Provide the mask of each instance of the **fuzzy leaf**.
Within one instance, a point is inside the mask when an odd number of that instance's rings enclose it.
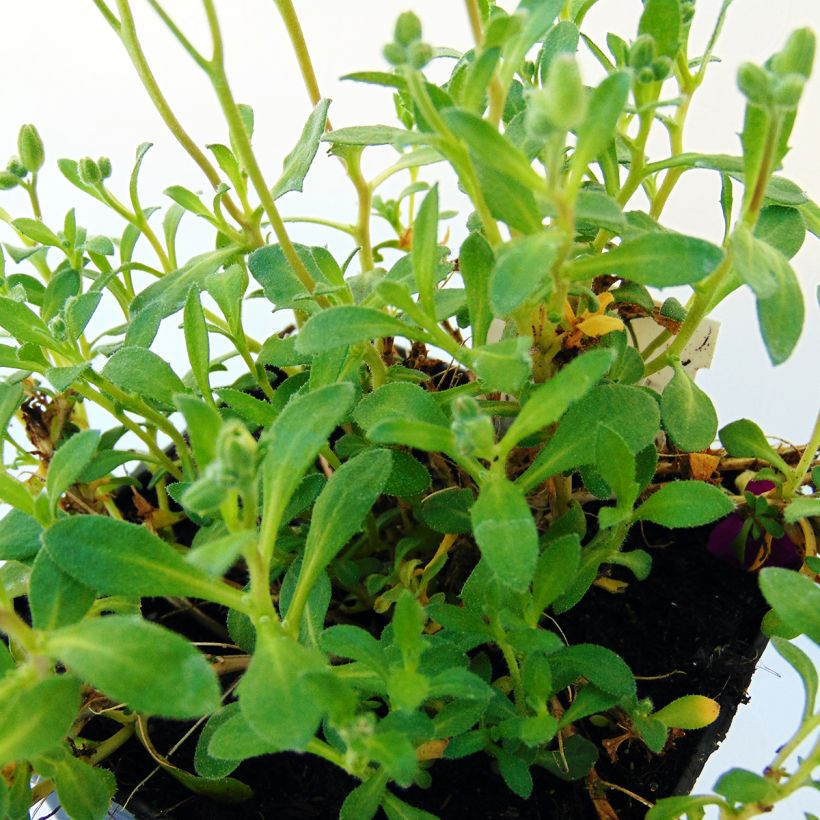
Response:
[[[551,281],[547,277],[557,250],[554,239],[544,231],[512,240],[499,250],[490,281],[490,299],[494,313],[500,317],[507,317],[517,308],[529,299],[551,288]]]
[[[318,102],[306,121],[299,139],[295,147],[285,158],[283,165],[283,172],[271,190],[271,195],[274,200],[291,191],[302,191],[304,180],[316,155],[321,137],[325,130],[328,109],[330,104],[330,99],[323,99]]]
[[[56,451],[49,465],[46,480],[46,489],[49,497],[51,513],[55,513],[61,496],[74,484],[91,461],[96,451],[100,437],[99,432],[94,430],[86,430],[76,434],[63,443]]]
[[[718,487],[695,480],[682,480],[667,483],[645,501],[635,512],[634,520],[646,520],[671,528],[693,527],[708,524],[730,513],[735,508],[727,495]]]
[[[297,337],[296,348],[298,352],[316,354],[340,347],[368,341],[375,338],[394,336],[410,337],[416,339],[427,339],[426,334],[418,332],[410,325],[376,309],[352,305],[343,305],[326,309],[316,314],[306,323]]]
[[[816,643],[820,644],[820,587],[809,578],[793,571],[779,568],[764,568],[759,575],[760,588],[767,601],[786,625],[808,636]]]
[[[661,414],[664,427],[675,445],[685,452],[696,452],[708,448],[716,438],[718,422],[717,414],[711,400],[694,382],[678,362],[674,368],[675,372],[671,381],[664,389],[661,398]]]
[[[419,207],[413,226],[411,255],[414,277],[422,306],[429,315],[435,315],[434,297],[435,293],[436,271],[438,259],[438,245],[437,240],[439,213],[439,204],[438,186],[433,186],[426,195]]]
[[[151,351],[136,347],[123,347],[111,357],[102,370],[102,375],[123,390],[143,398],[152,399],[170,409],[174,409],[174,395],[190,392],[165,360]]]

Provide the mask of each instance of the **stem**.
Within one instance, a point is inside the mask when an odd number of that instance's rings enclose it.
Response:
[[[489,100],[489,115],[491,119],[497,122],[496,117],[500,118],[503,112],[505,102],[503,89],[498,76],[494,73],[488,88]],[[477,0],[465,0],[466,7],[473,36],[477,49],[481,49],[484,42],[484,35],[483,24]]]
[[[241,162],[247,172],[284,254],[288,262],[306,289],[312,293],[315,288],[315,282],[294,248],[254,154],[237,106],[229,85],[224,66],[222,37],[213,0],[203,0],[213,44],[213,54],[208,75],[222,109]],[[316,301],[323,306],[327,306],[327,300],[323,297],[318,297]]]
[[[90,765],[96,765],[111,755],[131,738],[135,732],[136,726],[136,722],[132,722],[125,725],[109,738],[99,743],[95,748],[92,754],[85,758]]]
[[[816,453],[820,447],[820,413],[818,413],[814,428],[809,441],[797,466],[793,469],[791,477],[786,481],[783,487],[783,494],[785,498],[791,498],[794,494],[797,487],[801,485],[804,477],[811,467],[814,461]]]
[[[360,164],[361,152],[354,151],[344,160],[348,175],[356,190],[358,198],[358,209],[356,231],[356,239],[360,246],[361,269],[363,272],[373,270],[374,262],[370,229],[370,213],[372,205],[372,190],[362,174]]]
[[[42,213],[37,190],[37,180],[38,176],[36,172],[31,175],[32,177],[30,183],[23,186],[27,191],[30,201],[35,219],[42,220]]]
[[[116,0],[120,18],[119,23],[100,0],[93,0],[120,38],[136,71],[152,102],[168,128],[179,143],[201,169],[215,190],[221,182],[218,172],[182,126],[161,91],[147,61],[138,39],[132,14],[128,0]],[[230,197],[225,195],[225,207],[240,225],[247,227],[245,217]]]
[[[273,0],[284,23],[296,56],[300,71],[312,105],[316,106],[322,98],[314,69],[300,23],[291,0]],[[332,130],[329,120],[326,126],[328,130]]]

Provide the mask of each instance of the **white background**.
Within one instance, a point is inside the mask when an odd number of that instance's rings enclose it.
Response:
[[[124,200],[135,146],[144,140],[156,143],[142,167],[141,186],[143,203],[168,204],[160,192],[171,183],[206,191],[208,183],[165,130],[136,78],[124,52],[89,0],[3,0],[0,6],[2,100],[0,110],[0,162],[16,151],[16,133],[21,122],[35,122],[46,144],[47,158],[41,184],[45,221],[57,230],[67,209],[76,205],[78,220],[92,233],[121,232],[121,224],[97,203],[85,198],[62,179],[53,162],[59,157],[110,156],[114,167],[113,188]],[[807,320],[799,346],[789,362],[773,369],[760,342],[752,298],[745,292],[735,293],[714,315],[724,323],[713,369],[700,372],[699,381],[716,403],[721,424],[749,415],[769,433],[795,443],[807,441],[820,399],[820,325],[814,289],[820,282],[820,243],[810,236],[793,263],[806,293]],[[391,38],[394,16],[410,5],[422,16],[427,41],[466,50],[472,44],[461,0],[296,0],[324,95],[333,98],[330,114],[335,127],[393,121],[390,92],[337,80],[348,71],[386,68],[380,50]],[[218,4],[226,39],[229,73],[237,99],[253,104],[256,112],[255,148],[269,180],[273,182],[310,109],[292,54],[271,0],[222,0]],[[735,0],[717,51],[723,62],[713,65],[692,106],[686,139],[686,150],[738,154],[743,102],[733,83],[737,67],[745,59],[761,62],[781,45],[791,29],[804,25],[820,28],[818,0]],[[710,763],[697,789],[709,789],[718,773],[733,765],[761,770],[796,726],[801,687],[788,666],[771,650],[762,660],[751,691],[752,704],[742,709],[728,740]],[[228,142],[224,125],[202,76],[140,0],[134,0],[137,23],[154,70],[183,124],[198,143]],[[677,229],[719,242],[722,229],[717,203],[720,182],[714,172],[696,171],[685,174],[665,212],[666,222]],[[311,214],[351,222],[355,216],[355,197],[337,162],[320,153],[302,194],[289,194],[281,203],[285,215]],[[820,83],[817,77],[810,82],[782,173],[799,182],[814,199],[820,199],[820,163],[817,156],[820,127]],[[587,32],[600,42],[608,30],[633,39],[641,0],[602,0],[588,16]],[[197,1],[167,0],[166,7],[206,52],[206,32]],[[352,249],[345,236],[301,225],[291,232],[295,239],[329,246],[340,257]],[[210,233],[188,216],[183,223],[180,257],[209,249]],[[719,0],[698,0],[691,54],[705,43]],[[820,813],[820,797],[804,790],[770,816],[787,819],[811,810]],[[164,331],[154,349],[184,371],[181,336],[171,329]],[[251,306],[251,333],[262,339],[281,323],[259,302]],[[20,191],[0,194],[0,205],[17,216],[29,214]],[[600,79],[600,69],[581,46],[585,77],[590,84]],[[461,206],[451,180],[443,182],[444,207]],[[372,150],[372,173],[385,165],[390,150]],[[667,155],[661,134],[652,145],[655,159]],[[463,238],[461,218],[453,221],[453,247]],[[436,165],[422,175],[433,182],[441,172]],[[820,662],[817,647],[803,646]]]

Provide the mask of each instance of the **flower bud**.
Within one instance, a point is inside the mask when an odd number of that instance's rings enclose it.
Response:
[[[796,108],[800,100],[806,80],[801,74],[793,73],[775,81],[774,100],[777,105],[786,109],[792,109]]]
[[[235,486],[244,484],[254,476],[256,466],[257,442],[240,421],[234,419],[225,422],[220,429],[216,441],[216,449],[217,461],[222,465],[222,473],[225,481]]]
[[[94,185],[99,184],[102,180],[102,175],[99,166],[94,160],[89,157],[85,157],[79,160],[78,167],[81,180],[87,185]]]
[[[764,69],[750,62],[745,62],[738,68],[737,83],[740,90],[752,105],[765,106],[772,101],[772,84],[770,74]]]
[[[475,455],[480,458],[491,458],[495,447],[495,432],[492,419],[481,411],[476,401],[471,397],[462,397],[454,401],[452,429],[455,436],[457,448],[465,456]]]
[[[8,171],[0,171],[0,190],[9,190],[14,188],[19,184],[19,180],[18,176]]]
[[[651,66],[655,81],[661,81],[670,76],[672,69],[672,60],[668,57],[662,55],[654,60]]]
[[[651,66],[646,66],[639,69],[637,73],[637,81],[641,84],[648,84],[656,81],[655,72]]]
[[[59,341],[65,341],[67,337],[67,329],[65,321],[62,316],[54,316],[48,323],[48,327],[49,331],[54,338]]]
[[[112,172],[112,166],[110,158],[103,156],[98,158],[97,163],[98,167],[99,167],[102,179],[107,179],[111,176]]]
[[[383,50],[383,55],[389,64],[395,67],[397,67],[405,64],[407,59],[406,51],[404,47],[396,43],[388,43]]]
[[[794,73],[800,74],[807,79],[811,73],[815,49],[815,36],[811,29],[803,28],[792,32],[783,49],[771,59],[771,68],[777,75],[784,76]]]
[[[212,465],[208,465],[204,474],[184,490],[181,499],[182,506],[195,514],[204,516],[216,511],[225,499],[229,488],[210,469]]]
[[[686,318],[687,312],[684,306],[674,297],[668,297],[662,304],[660,308],[660,315],[676,322],[683,322]]]
[[[422,36],[422,25],[417,15],[412,12],[405,12],[400,14],[395,25],[394,36],[394,42],[403,46],[408,46],[420,40]]]
[[[629,49],[628,58],[628,62],[629,66],[637,70],[650,66],[656,58],[657,48],[655,40],[653,36],[649,34],[641,34],[635,41]]]
[[[587,110],[587,99],[577,62],[574,56],[569,54],[557,54],[551,62],[544,87],[536,90],[530,95],[525,122],[528,131],[535,136],[544,137],[551,127],[566,131],[575,128],[583,121]]]
[[[429,44],[421,42],[415,42],[407,48],[407,58],[408,62],[414,69],[419,70],[423,68],[429,63],[433,56],[432,48]]]
[[[22,163],[28,171],[35,173],[42,167],[45,157],[43,143],[34,125],[26,124],[21,127],[18,136],[18,149]]]
[[[26,177],[28,173],[28,169],[23,165],[17,157],[12,157],[7,164],[7,171],[22,179]]]
[[[689,695],[681,697],[654,713],[653,717],[659,720],[668,727],[689,730],[700,729],[712,723],[718,716],[720,712],[720,705],[712,699],[701,695]]]

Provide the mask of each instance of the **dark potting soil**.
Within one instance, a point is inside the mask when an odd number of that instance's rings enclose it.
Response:
[[[746,702],[746,691],[764,643],[759,634],[759,624],[766,607],[757,589],[756,576],[731,569],[705,552],[707,529],[674,532],[647,528],[643,534],[653,558],[653,571],[645,582],[636,582],[616,568],[617,577],[630,582],[625,592],[616,595],[595,586],[578,606],[556,619],[570,643],[596,642],[621,654],[638,678],[638,696],[652,698],[657,708],[685,694],[705,694],[721,703],[721,717],[708,729],[680,734],[662,755],[652,755],[640,741],[626,741],[618,748],[614,763],[602,748],[595,770],[600,778],[652,802],[664,796],[689,792],[707,757],[722,740],[739,703]],[[163,771],[156,772],[126,804],[142,820],[158,817],[197,820],[336,818],[343,799],[357,782],[338,768],[311,756],[288,753],[245,761],[233,775],[253,788],[254,798],[236,805],[215,804],[188,791]],[[597,820],[598,816],[583,781],[567,783],[533,766],[534,791],[526,802],[510,792],[488,758],[478,755],[455,761],[440,760],[431,765],[432,787],[396,791],[401,798],[444,819],[528,820],[542,818]],[[120,784],[117,799],[121,804],[156,766],[137,741],[132,741],[109,762]],[[199,640],[214,640],[180,614],[173,614],[167,602],[150,600],[144,603],[144,614]],[[163,754],[178,742],[192,724],[152,719],[149,728],[155,747]],[[647,807],[623,792],[608,787],[606,797],[620,820],[644,817]],[[191,771],[196,732],[170,757],[173,763]],[[581,728],[597,743],[620,734],[620,730],[596,729],[585,722]]]

